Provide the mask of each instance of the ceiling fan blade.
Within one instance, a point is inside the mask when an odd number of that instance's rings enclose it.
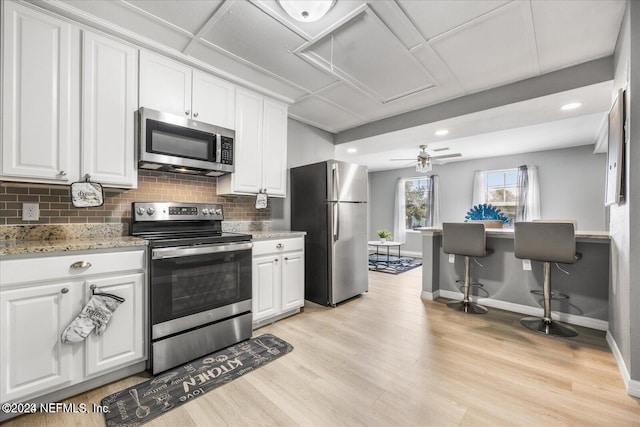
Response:
[[[430,151],[436,152],[449,150],[449,147],[443,147],[441,148],[435,148]]]
[[[417,159],[413,158],[405,159],[393,158],[395,159],[388,159],[391,161],[414,161]]]
[[[435,160],[442,159],[458,157],[460,157],[463,155],[460,153],[451,153],[453,154],[449,154],[437,156],[432,156],[431,158]]]

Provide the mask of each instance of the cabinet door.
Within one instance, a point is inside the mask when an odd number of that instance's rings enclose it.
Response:
[[[267,99],[264,100],[263,121],[263,138],[262,151],[263,155],[262,186],[270,196],[286,196],[287,144],[287,106]]]
[[[234,192],[256,194],[261,190],[262,168],[262,106],[263,98],[256,94],[238,89],[236,93],[236,137],[235,141],[234,172],[232,176]]]
[[[284,254],[282,260],[282,291],[281,303],[282,311],[298,308],[304,306],[304,251]]]
[[[58,283],[0,292],[0,314],[2,320],[0,324],[0,367],[2,374],[0,378],[0,401],[5,402],[18,399],[28,395],[37,395],[58,388],[71,381],[72,375],[72,352],[75,346],[61,343],[61,333],[74,318],[74,303],[81,288],[81,282],[62,282]]]
[[[12,2],[4,2],[3,32],[2,125],[2,173],[3,178],[15,180],[64,184],[78,179],[79,57],[79,42],[78,29],[65,22]]]
[[[252,298],[253,318],[254,322],[270,317],[279,313],[280,311],[279,303],[280,295],[279,289],[280,285],[280,277],[279,254],[253,257],[253,268],[252,272],[253,292]]]
[[[235,129],[235,87],[230,83],[199,71],[193,69],[193,90],[192,95],[193,119],[230,129]]]
[[[143,359],[145,355],[144,346],[145,339],[144,326],[146,315],[145,305],[144,278],[143,273],[137,273],[88,281],[85,289],[87,302],[91,296],[91,286],[95,285],[99,292],[110,293],[121,297],[126,300],[116,308],[109,322],[106,329],[102,335],[90,334],[86,341],[86,352],[85,375],[89,376],[115,368],[125,366],[133,362]]]
[[[152,53],[140,51],[140,106],[191,118],[191,98],[192,72],[191,68],[179,63]]]
[[[132,47],[86,31],[84,35],[82,69],[83,80],[82,97],[82,160],[81,175],[89,174],[92,180],[111,186],[133,188],[137,187],[137,172],[134,162],[135,148],[134,131],[135,113],[137,109],[137,50]]]

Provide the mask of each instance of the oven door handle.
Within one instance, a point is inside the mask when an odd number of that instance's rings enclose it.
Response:
[[[216,253],[233,252],[252,249],[254,243],[248,242],[243,243],[235,243],[201,246],[188,246],[168,248],[160,248],[152,250],[152,260],[182,257]]]

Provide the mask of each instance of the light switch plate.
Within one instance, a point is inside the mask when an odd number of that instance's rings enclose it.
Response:
[[[455,263],[455,254],[449,254],[449,260],[448,258],[449,263]]]
[[[39,220],[39,203],[22,203],[22,221],[35,221]]]
[[[522,260],[523,270],[528,271],[532,270],[531,264],[531,260],[527,259],[524,259]]]

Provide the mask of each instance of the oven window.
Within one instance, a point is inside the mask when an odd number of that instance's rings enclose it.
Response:
[[[172,316],[179,317],[196,310],[205,311],[210,308],[221,304],[235,302],[239,297],[240,290],[238,284],[240,272],[238,263],[225,263],[218,265],[208,265],[178,270],[172,274],[171,283],[172,294],[171,298]]]
[[[152,260],[150,284],[152,321],[155,324],[185,316],[206,311],[251,298],[251,250],[240,251]]]

